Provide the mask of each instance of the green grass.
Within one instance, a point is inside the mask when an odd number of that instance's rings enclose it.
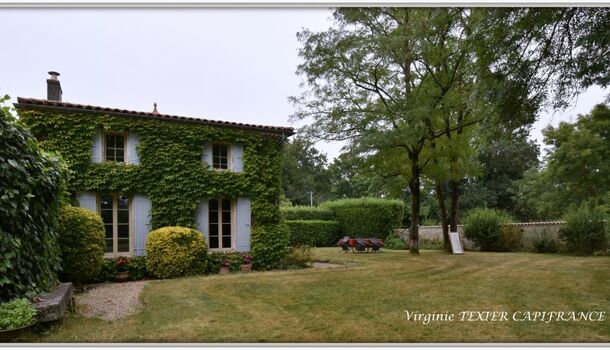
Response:
[[[34,342],[610,342],[610,257],[578,257],[521,253],[486,253],[468,252],[462,256],[447,255],[440,252],[425,251],[419,256],[412,256],[404,251],[386,251],[376,254],[344,254],[335,248],[314,249],[315,258],[344,263],[344,267],[333,269],[307,269],[150,281],[141,296],[144,306],[141,312],[125,319],[111,322],[68,315],[61,323],[32,332],[19,340]],[[467,310],[519,311],[580,311],[599,310],[607,312],[604,322],[436,322],[424,325],[420,322],[407,321],[404,310],[427,312],[458,312]]]

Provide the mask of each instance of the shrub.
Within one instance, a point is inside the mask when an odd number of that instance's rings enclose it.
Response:
[[[334,220],[333,212],[330,209],[323,207],[294,206],[292,207],[282,207],[280,208],[285,220]]]
[[[70,281],[81,283],[92,279],[98,275],[104,259],[105,236],[104,225],[100,216],[96,213],[88,209],[84,208],[68,206],[63,206],[59,213],[59,223],[58,227],[59,237],[59,245],[61,253],[62,264],[62,277]]]
[[[394,250],[403,250],[408,248],[406,242],[403,241],[399,236],[395,234],[392,234],[388,236],[384,242],[384,248]],[[421,240],[420,243],[421,245]]]
[[[566,215],[564,219],[567,223],[559,231],[560,237],[566,244],[567,252],[582,256],[591,255],[596,251],[603,250],[608,247],[607,228],[604,219],[604,215],[601,210],[582,207]]]
[[[289,250],[284,263],[287,268],[300,268],[307,267],[312,260],[312,255],[310,247],[305,245],[306,246],[291,247]]]
[[[502,225],[509,221],[509,217],[505,214],[496,210],[483,208],[473,210],[466,215],[464,226],[464,236],[472,241],[484,251],[511,251],[520,240],[520,230],[514,226]]]
[[[0,330],[7,330],[26,326],[32,323],[35,319],[37,312],[29,300],[25,298],[15,299],[8,302],[0,304]]]
[[[207,272],[212,273],[218,273],[221,265],[225,261],[229,261],[230,265],[230,271],[239,271],[244,259],[244,255],[247,255],[247,253],[231,252],[213,252],[208,255],[208,261]]]
[[[310,220],[287,220],[286,223],[290,233],[290,246],[307,245],[321,247],[333,246],[340,238],[339,226],[338,222],[334,221]]]
[[[142,280],[150,276],[146,267],[146,257],[142,256],[134,256],[129,259],[127,264],[127,268],[129,272],[129,279],[134,281],[138,280]]]
[[[357,199],[345,199],[323,203],[322,207],[329,208],[333,213],[336,219],[339,223],[342,234],[354,237],[372,237],[384,239],[394,231],[394,229],[401,227],[404,210],[404,203],[399,200],[390,200],[374,198],[361,198]]]
[[[557,242],[550,237],[546,231],[537,232],[533,241],[534,251],[538,253],[557,253],[559,249]]]
[[[175,226],[173,227],[165,227],[151,231],[148,235],[146,246],[147,257],[146,258],[146,269],[154,276],[160,278],[171,278],[196,274],[205,273],[207,262],[207,248],[205,239],[202,233],[194,229],[183,227]]]
[[[57,273],[60,267],[59,249],[57,245],[56,218],[62,191],[62,174],[64,168],[60,160],[40,150],[30,132],[18,125],[10,114],[8,107],[1,106],[8,97],[0,97],[0,300],[8,300],[50,289],[57,280]]]
[[[252,246],[253,268],[260,270],[267,270],[275,268],[280,268],[288,252],[289,238],[289,232],[287,227],[283,222],[276,224],[257,225],[252,229]]]

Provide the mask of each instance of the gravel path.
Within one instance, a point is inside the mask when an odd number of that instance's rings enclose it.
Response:
[[[75,295],[75,300],[78,312],[87,317],[94,317],[106,320],[113,320],[123,318],[133,314],[141,307],[139,296],[146,282],[144,281],[135,281],[137,282],[114,283],[103,284],[93,287],[86,292]]]

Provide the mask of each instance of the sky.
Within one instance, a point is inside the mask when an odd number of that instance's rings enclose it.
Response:
[[[315,31],[326,30],[331,24],[331,11],[325,8],[270,8],[128,9],[0,9],[0,31],[3,35],[4,50],[0,57],[0,95],[9,94],[15,102],[16,97],[46,98],[46,73],[52,70],[60,73],[64,101],[68,102],[151,112],[156,101],[160,113],[259,124],[297,127],[303,124],[291,124],[288,119],[295,109],[288,101],[288,96],[300,95],[302,78],[294,74],[300,61],[296,33],[305,28]],[[556,125],[562,120],[575,120],[578,113],[587,113],[597,103],[602,102],[608,92],[594,87],[579,97],[575,107],[560,113],[543,113],[532,131],[532,138],[542,141],[540,130],[549,123]],[[320,142],[315,146],[331,159],[340,153],[341,144]]]

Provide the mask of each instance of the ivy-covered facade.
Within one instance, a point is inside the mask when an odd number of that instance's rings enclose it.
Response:
[[[61,90],[58,100],[19,98],[15,105],[22,123],[31,129],[44,149],[59,153],[69,166],[68,189],[80,206],[94,210],[102,216],[106,229],[106,255],[145,255],[146,234],[151,230],[166,226],[186,226],[195,228],[204,233],[210,249],[246,251],[251,250],[251,228],[258,226],[274,225],[280,222],[279,212],[281,149],[287,137],[293,134],[293,128],[234,123],[160,114],[156,111],[148,113],[61,102]]]

